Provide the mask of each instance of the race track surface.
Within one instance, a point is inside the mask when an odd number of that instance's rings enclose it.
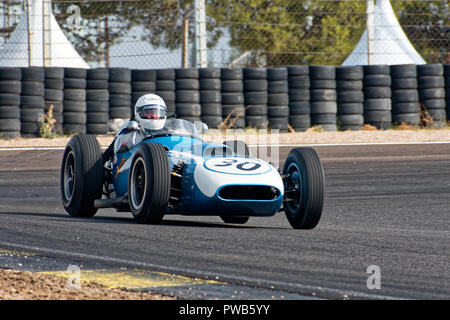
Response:
[[[166,216],[162,225],[138,225],[129,213],[117,213],[113,210],[100,210],[93,219],[74,219],[65,214],[60,202],[59,171],[63,150],[19,151],[0,151],[0,248],[32,248],[54,258],[71,257],[81,264],[96,260],[119,267],[125,264],[145,269],[218,280],[233,284],[267,289],[285,293],[326,298],[399,298],[450,299],[450,144],[339,146],[315,147],[322,160],[326,177],[326,204],[321,221],[314,230],[304,231],[291,229],[283,213],[267,218],[251,218],[246,225],[226,225],[217,217]],[[380,267],[381,289],[367,289],[368,267],[373,265]],[[291,147],[281,147],[280,158],[284,159]]]

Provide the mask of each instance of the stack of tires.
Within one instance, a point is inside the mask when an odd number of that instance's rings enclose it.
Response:
[[[87,109],[86,114],[87,118],[86,127],[87,134],[93,134],[97,135],[106,134],[109,132],[109,89],[108,91],[109,83],[109,70],[106,68],[100,68],[96,69],[91,69],[87,70],[87,82],[86,101]]]
[[[271,130],[275,129],[281,132],[288,132],[289,116],[289,102],[288,73],[287,68],[267,68],[268,92],[268,107],[269,127]]]
[[[319,126],[326,131],[336,131],[337,129],[336,121],[337,107],[336,76],[336,68],[333,66],[310,66],[309,77],[310,75],[311,119],[311,126]]]
[[[448,65],[444,65],[444,69],[445,85],[446,103],[446,111],[447,119],[450,119],[450,64],[446,64]]]
[[[364,87],[364,122],[377,128],[385,130],[391,128],[392,119],[391,108],[391,86],[390,67],[387,65],[368,65],[364,67],[364,77],[363,81]]]
[[[310,107],[310,87],[309,66],[287,66],[288,74],[289,100],[289,123],[294,131],[305,131],[311,126]]]
[[[64,68],[54,67],[45,67],[44,70],[45,82],[44,80],[45,92],[44,97],[45,101],[45,105],[44,112],[47,114],[51,106],[52,108],[52,113],[55,120],[55,132],[58,134],[62,134],[63,128],[63,116],[62,112],[63,108],[64,71]]]
[[[420,125],[420,111],[418,99],[417,82],[417,72],[415,64],[404,64],[402,65],[393,65],[390,67],[392,98],[391,97],[392,105],[392,121],[394,125],[399,125],[404,124],[416,127]]]
[[[131,118],[135,119],[134,118],[134,107],[137,101],[141,96],[152,93],[155,93],[156,87],[156,70],[152,70],[131,70],[131,91],[132,89],[131,98]]]
[[[201,120],[208,125],[209,128],[216,129],[220,127],[223,121],[222,114],[221,79],[220,81],[221,73],[220,68],[201,68],[199,71],[199,85],[200,93],[201,115]]]
[[[363,89],[363,77],[364,75],[362,66],[353,66],[349,67],[336,67],[336,79],[337,99],[338,103],[337,107],[338,115],[338,124],[340,130],[359,130],[362,128],[364,121],[363,112],[364,108],[363,107],[364,97],[362,89]]]
[[[431,122],[427,125],[437,128],[445,126],[446,122],[445,92],[444,73],[444,69],[442,64],[428,64],[426,65],[417,65],[418,86],[419,94],[419,98],[423,111],[425,115],[425,119]]]
[[[16,138],[20,137],[20,130],[21,126],[20,115],[21,117],[20,107],[21,77],[22,77],[20,68],[0,68],[0,138]]]
[[[64,68],[64,89],[63,112],[63,131],[66,133],[86,133],[86,80],[87,70],[80,68]]]
[[[130,120],[131,114],[131,70],[127,68],[109,68],[109,119],[110,117],[109,130],[112,132],[116,132],[124,122]]]
[[[246,127],[250,127],[258,129],[266,129],[268,126],[268,109],[267,105],[268,101],[268,97],[267,88],[268,90],[267,72],[267,68],[247,67],[243,68],[244,100],[246,108],[246,113],[245,117],[246,123]]]
[[[181,118],[192,122],[201,121],[201,110],[199,88],[199,74],[198,69],[193,68],[175,69],[175,74],[176,78],[175,83],[176,90],[175,95],[175,109],[178,118]]]
[[[165,102],[168,110],[168,117],[172,117],[176,116],[175,107],[175,69],[157,69],[156,72],[156,94],[160,96]]]
[[[245,112],[243,88],[243,74],[241,68],[221,68],[221,86],[222,112],[222,116],[224,120],[224,128],[237,129],[241,129],[245,128]]]
[[[45,105],[44,96],[45,91],[44,82],[45,77],[44,75],[44,67],[31,67],[27,68],[22,68],[22,77],[21,102],[21,135],[27,137],[35,137],[40,135],[40,127],[43,120],[44,110]]]

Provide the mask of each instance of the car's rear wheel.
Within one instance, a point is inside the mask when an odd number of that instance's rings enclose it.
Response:
[[[170,193],[170,170],[169,161],[165,149],[162,145],[154,143],[143,143],[136,152],[131,165],[129,176],[129,194],[128,196],[130,209],[135,219],[140,223],[157,224],[161,222],[165,213],[168,204]]]
[[[285,162],[283,169],[283,173],[285,188],[285,192],[283,205],[288,220],[292,227],[296,229],[312,229],[317,225],[321,217],[324,200],[324,186],[325,186],[323,169],[319,158],[316,152],[310,148],[296,148],[291,150]]]
[[[101,198],[102,193],[103,173],[103,162],[101,149],[97,139],[93,136],[82,134],[78,134],[71,138],[65,149],[61,169],[61,174],[60,178],[62,202],[65,209],[71,216],[78,217],[93,217],[98,210],[94,207],[94,201]]]
[[[236,216],[220,216],[222,220],[226,223],[239,224],[244,224],[249,221],[249,217],[243,216],[242,217]]]

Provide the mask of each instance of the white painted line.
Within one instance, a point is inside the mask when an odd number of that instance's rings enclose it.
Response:
[[[90,260],[106,263],[110,263],[149,269],[164,272],[194,277],[204,278],[228,282],[235,284],[239,283],[252,284],[257,284],[258,287],[274,289],[275,285],[277,290],[283,291],[283,288],[289,288],[295,290],[304,290],[317,293],[330,294],[341,296],[356,297],[367,299],[396,300],[402,299],[401,297],[397,297],[382,295],[369,294],[362,292],[323,287],[319,286],[306,285],[280,281],[274,281],[242,276],[238,277],[233,274],[231,275],[206,271],[160,265],[136,261],[132,261],[124,259],[72,252],[62,250],[47,248],[31,246],[0,241],[0,247],[19,250],[29,251],[52,255],[70,257],[70,258]]]
[[[350,143],[318,144],[320,143],[312,144],[249,144],[248,147],[300,147],[328,147],[351,146],[364,146],[403,145],[427,145],[446,144],[450,144],[450,141],[431,141],[427,142],[382,142],[360,143]],[[60,150],[64,150],[66,147],[0,147],[0,151],[37,151]],[[106,147],[102,147],[102,149],[106,149]]]

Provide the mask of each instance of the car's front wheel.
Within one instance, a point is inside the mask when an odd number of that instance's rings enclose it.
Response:
[[[143,143],[135,153],[131,166],[129,174],[128,196],[130,209],[135,219],[140,223],[157,224],[161,222],[165,213],[169,201],[170,191],[170,170],[169,161],[165,149],[162,145],[154,143]]]
[[[323,169],[319,158],[316,152],[310,148],[296,148],[291,150],[284,164],[283,171],[283,177],[285,188],[284,200],[283,205],[288,220],[292,227],[296,229],[312,229],[317,225],[321,217],[324,200],[324,188],[325,186]]]
[[[62,162],[60,179],[62,203],[65,209],[71,216],[78,217],[93,217],[98,210],[94,207],[94,201],[101,198],[103,182],[103,161],[101,149],[97,139],[93,136],[82,134],[78,134],[71,138],[65,149]]]

